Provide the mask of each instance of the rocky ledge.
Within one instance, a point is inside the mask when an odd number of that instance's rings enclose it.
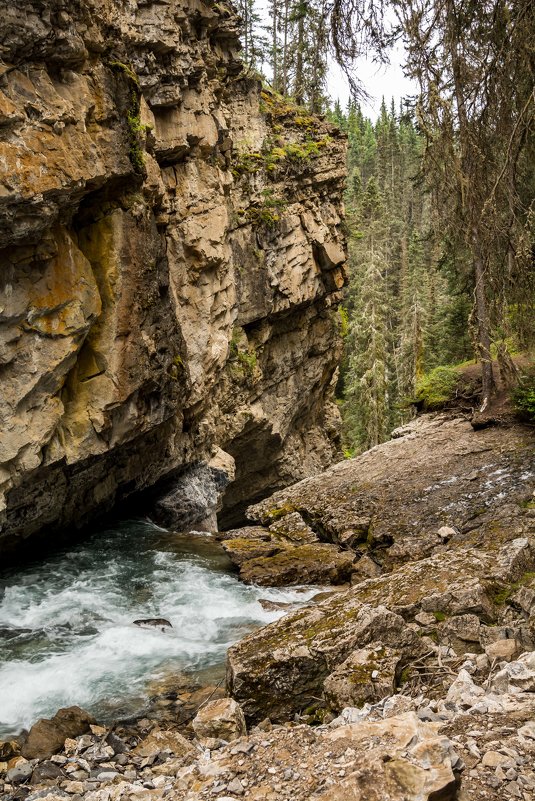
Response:
[[[533,532],[535,469],[533,429],[519,424],[483,429],[475,432],[466,418],[451,414],[425,415],[393,433],[394,439],[356,458],[339,462],[327,471],[286,488],[246,510],[252,525],[218,534],[222,544],[244,580],[262,584],[343,583],[350,580],[355,585],[366,579],[389,575],[404,564],[436,555],[440,559],[474,550],[493,550],[521,535]]]
[[[535,647],[535,519],[534,496],[535,463],[533,431],[520,425],[474,431],[465,419],[443,415],[420,418],[398,433],[397,438],[359,457],[336,465],[320,476],[296,484],[249,510],[265,526],[246,529],[251,539],[234,537],[224,542],[229,555],[246,559],[239,568],[254,577],[263,568],[267,576],[280,567],[280,557],[298,559],[297,537],[315,537],[316,543],[306,547],[328,548],[335,556],[349,558],[352,587],[329,596],[314,606],[297,611],[247,637],[228,651],[228,687],[242,704],[247,718],[254,723],[268,714],[272,720],[284,720],[307,709],[314,715],[338,714],[344,706],[374,701],[413,684],[430,693],[448,677],[466,653],[478,654],[478,669],[487,670],[494,659],[511,659]],[[275,555],[254,553],[254,544],[264,530],[268,540],[259,540],[265,548],[274,541]],[[296,579],[308,577],[306,561]]]

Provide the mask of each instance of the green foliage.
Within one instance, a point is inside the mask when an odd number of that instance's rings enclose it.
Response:
[[[430,410],[437,409],[455,398],[456,390],[458,386],[459,378],[459,372],[455,367],[439,366],[423,376],[417,381],[414,402],[426,410]]]
[[[149,126],[142,124],[140,116],[141,102],[141,91],[138,77],[134,71],[130,66],[118,61],[113,61],[108,64],[113,71],[122,75],[126,78],[130,88],[130,105],[127,112],[126,119],[129,135],[129,157],[135,171],[140,174],[143,174],[145,169],[144,156],[144,143]]]
[[[245,213],[245,215],[249,221],[256,225],[262,225],[268,228],[273,228],[279,223],[284,210],[286,206],[286,201],[278,196],[271,189],[264,189],[262,192],[262,199],[260,203],[250,206]]]
[[[535,422],[535,368],[530,371],[523,373],[520,378],[519,382],[512,395],[514,407],[519,415],[523,418],[531,422]]]
[[[283,170],[287,171],[293,167],[301,169],[314,159],[321,155],[322,149],[328,146],[332,140],[327,136],[319,138],[311,138],[307,136],[303,141],[285,142],[278,138],[276,145],[271,139],[267,138],[261,151],[252,151],[240,153],[235,162],[232,169],[233,174],[236,178],[246,174],[255,174],[262,170],[273,176]]]
[[[235,327],[232,333],[232,337],[229,343],[229,362],[234,370],[234,374],[245,376],[250,379],[253,378],[258,362],[256,352],[249,342],[245,333],[241,327]]]
[[[128,79],[132,83],[139,88],[140,86],[138,77],[134,70],[130,66],[119,61],[113,61],[109,62],[110,68],[115,72],[124,74]]]
[[[376,123],[364,117],[359,107],[352,103],[345,113],[338,104],[332,113],[333,118],[348,134],[348,180],[346,194],[346,221],[349,244],[350,285],[344,303],[349,323],[337,392],[343,399],[344,445],[358,452],[388,438],[393,428],[407,421],[414,411],[405,401],[406,397],[414,398],[417,382],[436,367],[461,361],[472,355],[468,321],[472,303],[470,288],[459,281],[456,265],[443,257],[442,242],[436,237],[429,198],[421,183],[423,141],[415,121],[403,106],[398,110],[383,103]]]
[[[132,95],[132,105],[127,115],[130,143],[130,149],[129,154],[130,160],[136,172],[143,173],[145,168],[144,153],[143,143],[149,127],[141,123],[139,111],[139,99],[134,100],[134,95]]]
[[[338,310],[339,320],[339,332],[341,337],[345,339],[349,332],[349,317],[347,309],[343,306],[340,306]]]

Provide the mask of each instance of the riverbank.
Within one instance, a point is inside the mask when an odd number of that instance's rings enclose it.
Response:
[[[394,440],[280,492],[249,510],[252,526],[221,535],[226,552],[244,576],[285,577],[300,583],[315,575],[309,559],[299,560],[305,546],[321,553],[329,545],[329,563],[339,554],[350,569],[350,586],[334,588],[312,603],[246,635],[228,650],[226,700],[222,686],[201,691],[193,720],[179,722],[174,698],[163,698],[167,716],[92,730],[90,722],[58,746],[59,756],[38,757],[27,749],[3,766],[4,793],[8,799],[113,801],[131,798],[180,800],[323,801],[502,801],[509,798],[531,801],[534,792],[535,720],[535,444],[533,429],[516,423],[474,431],[468,421],[453,414],[426,415],[398,432]],[[240,584],[246,591],[267,592],[264,588]]]
[[[29,728],[39,717],[50,717],[61,707],[80,705],[104,723],[151,713],[151,699],[160,695],[158,687],[171,677],[185,675],[190,684],[211,686],[224,678],[227,647],[256,627],[272,622],[284,613],[286,603],[303,603],[316,591],[249,587],[240,582],[222,548],[207,535],[187,535],[168,532],[147,521],[138,519],[120,522],[96,532],[86,540],[26,566],[2,572],[0,582],[0,739]],[[133,625],[136,618],[167,618],[172,626],[163,631]]]

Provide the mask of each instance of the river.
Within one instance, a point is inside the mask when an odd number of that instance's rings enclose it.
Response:
[[[220,546],[206,535],[170,533],[143,519],[119,522],[38,562],[0,572],[0,737],[18,733],[41,717],[51,716],[62,706],[78,704],[104,722],[142,713],[150,683],[175,671],[195,675],[217,668],[222,672],[227,648],[246,633],[281,616],[282,610],[266,611],[259,599],[287,602],[303,602],[309,599],[318,589],[267,589],[240,584]],[[160,616],[169,620],[174,628],[163,631],[141,628],[133,624],[134,619]]]

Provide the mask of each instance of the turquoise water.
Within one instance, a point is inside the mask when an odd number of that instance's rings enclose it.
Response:
[[[141,712],[145,703],[148,683],[173,671],[193,674],[223,664],[228,646],[254,628],[279,618],[282,612],[264,610],[258,600],[306,601],[316,590],[270,589],[247,586],[239,582],[220,546],[205,535],[169,533],[144,520],[130,520],[113,526],[36,564],[0,573],[0,736],[17,733],[40,717],[53,715],[59,707],[74,704],[82,706],[104,721]],[[139,628],[132,621],[144,617],[166,617],[174,627],[165,631]]]

